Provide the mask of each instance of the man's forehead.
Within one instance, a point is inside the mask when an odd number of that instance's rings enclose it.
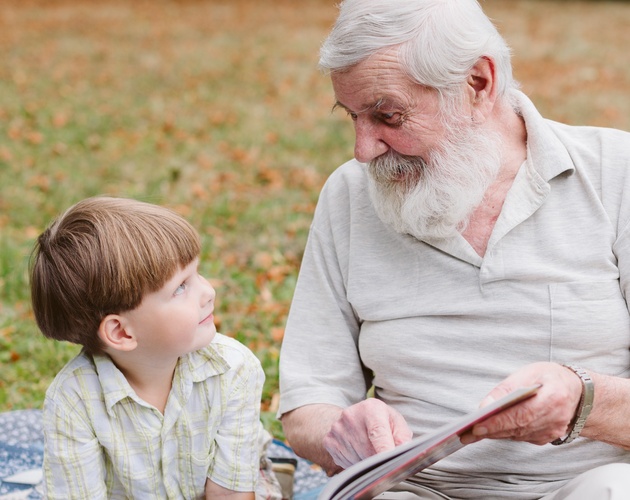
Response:
[[[373,58],[360,63],[348,70],[330,75],[335,95],[335,107],[341,107],[356,113],[377,109],[386,105],[408,105],[410,100],[415,100],[414,95],[418,86],[403,72],[398,64],[393,65],[391,59],[383,60]]]
[[[333,109],[341,108],[349,112],[356,114],[374,112],[380,109],[401,109],[410,107],[416,104],[421,97],[422,89],[420,85],[408,83],[406,85],[392,86],[385,85],[368,88],[364,88],[358,87],[354,89],[341,89],[335,88],[334,102]]]

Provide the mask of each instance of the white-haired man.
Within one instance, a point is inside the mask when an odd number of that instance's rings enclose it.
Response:
[[[321,464],[330,475],[368,456],[390,448],[522,386],[542,384],[537,396],[475,427],[470,445],[398,486],[382,498],[627,499],[630,485],[630,321],[626,299],[630,286],[630,134],[620,131],[563,125],[543,119],[512,78],[509,48],[475,0],[344,0],[336,24],[321,49],[320,66],[331,74],[337,107],[345,109],[355,124],[355,157],[332,174],[320,196],[287,325],[281,356],[281,418],[289,441],[299,454]],[[365,398],[372,385],[375,398]]]

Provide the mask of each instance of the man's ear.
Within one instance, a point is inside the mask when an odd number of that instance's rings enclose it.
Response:
[[[128,323],[123,315],[109,314],[101,321],[98,332],[99,337],[106,347],[112,349],[120,351],[131,351],[137,347],[137,341],[135,337],[128,327]]]
[[[478,123],[482,123],[487,119],[493,108],[496,100],[497,90],[494,60],[485,56],[479,59],[472,67],[466,82],[468,92],[471,97],[472,117],[474,122]]]

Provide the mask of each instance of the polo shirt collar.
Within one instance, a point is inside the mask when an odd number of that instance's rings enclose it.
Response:
[[[530,99],[523,92],[517,91],[516,98],[519,114],[523,117],[527,131],[528,159],[543,180],[547,182],[565,172],[573,172],[575,168],[571,158],[565,146],[556,135],[547,119],[543,118]]]
[[[520,168],[512,186],[508,192],[501,212],[488,242],[487,255],[494,245],[513,228],[527,218],[541,206],[550,190],[549,181],[564,172],[572,172],[575,168],[567,149],[557,136],[551,126],[552,122],[542,117],[530,99],[520,91],[515,91],[517,111],[523,118],[527,131],[527,159]],[[484,259],[475,252],[460,233],[449,238],[427,239],[423,241],[451,255],[478,267],[482,266]]]

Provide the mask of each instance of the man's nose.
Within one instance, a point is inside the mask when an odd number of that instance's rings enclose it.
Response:
[[[378,126],[370,121],[368,117],[359,116],[354,123],[355,129],[355,142],[354,155],[357,160],[362,163],[368,163],[372,160],[380,156],[388,151],[389,147],[382,139],[378,132]]]

